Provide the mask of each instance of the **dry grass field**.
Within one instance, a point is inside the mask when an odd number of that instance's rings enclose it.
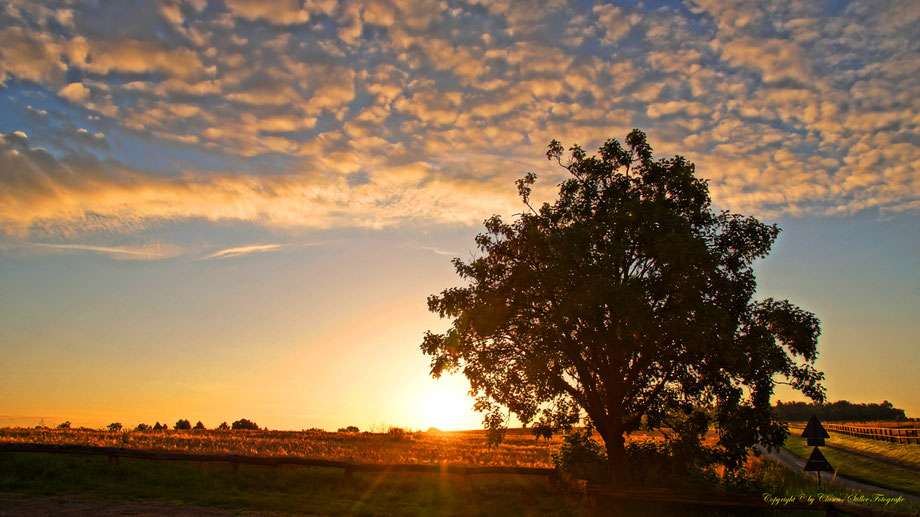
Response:
[[[126,448],[151,451],[214,454],[236,454],[254,456],[291,456],[361,463],[392,464],[451,464],[471,466],[485,466],[552,467],[551,452],[560,445],[562,438],[558,435],[550,440],[536,440],[529,429],[509,429],[501,446],[488,448],[484,430],[375,433],[363,432],[359,433],[312,431],[173,430],[155,431],[110,431],[85,429],[56,429],[0,428],[0,443],[30,443],[63,444]],[[637,432],[629,436],[630,441],[661,440],[662,434],[655,432]]]
[[[483,465],[537,467],[552,467],[551,452],[561,439],[535,440],[528,430],[509,430],[503,443],[499,447],[487,448],[484,431],[441,432],[341,433],[317,431],[227,431],[207,430],[125,431],[115,432],[81,429],[41,429],[7,428],[0,430],[0,442],[63,444],[116,447],[155,451],[212,454],[235,454],[255,456],[291,456],[345,461],[355,463],[385,463]]]

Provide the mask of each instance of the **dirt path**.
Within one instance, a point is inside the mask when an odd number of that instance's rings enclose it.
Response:
[[[256,516],[265,514],[250,513],[207,507],[184,505],[175,505],[159,502],[103,501],[68,495],[64,496],[30,496],[0,493],[0,517],[21,517],[54,516],[74,517],[87,515],[107,517],[122,516],[147,517],[165,516],[174,517],[224,517],[238,515]]]
[[[916,502],[920,502],[920,496],[910,494],[887,488],[877,486],[844,477],[838,475],[834,482],[841,486],[875,494],[878,493],[896,497],[901,496],[905,498]],[[772,459],[787,467],[797,471],[802,471],[806,461],[799,458],[786,449],[782,448],[777,451],[768,452],[766,449],[759,447],[760,451],[767,457]],[[822,482],[831,477],[827,472],[822,478]]]

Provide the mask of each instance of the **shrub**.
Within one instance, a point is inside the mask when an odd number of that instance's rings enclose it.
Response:
[[[408,431],[402,428],[398,427],[390,427],[387,432],[387,436],[392,440],[396,441],[400,441],[408,439],[410,435]]]
[[[552,453],[553,464],[558,470],[566,472],[577,478],[596,483],[608,483],[610,479],[607,464],[607,457],[604,446],[591,439],[589,428],[582,431],[571,432],[564,437],[562,446]]]
[[[107,427],[109,432],[116,432],[121,430],[123,426],[120,422],[112,422],[114,423],[110,423]]]
[[[58,425],[57,428],[62,429],[69,429],[71,426],[71,422],[69,421],[65,421]]]
[[[255,423],[245,418],[240,420],[233,422],[231,428],[235,430],[258,430],[259,428]]]
[[[135,431],[147,431],[152,430],[150,426],[144,423],[140,423],[136,426]]]
[[[217,429],[220,430],[229,430],[230,428],[226,421],[224,421],[219,425]]]
[[[206,428],[201,421],[198,421],[193,428],[193,429],[198,430],[205,430]]]
[[[174,426],[175,431],[176,430],[190,430],[191,426],[190,422],[186,419],[179,419]]]
[[[161,424],[157,421],[154,426],[153,429],[154,431],[167,430],[168,428],[165,424]]]
[[[338,432],[343,432],[356,433],[360,432],[359,428],[356,426],[346,426],[348,427],[340,428],[339,427]]]

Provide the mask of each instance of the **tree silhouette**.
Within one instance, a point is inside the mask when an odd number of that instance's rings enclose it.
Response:
[[[259,430],[259,427],[255,423],[244,418],[244,419],[239,420],[232,423],[231,428],[235,430]]]
[[[190,430],[191,426],[190,422],[186,419],[179,419],[174,426],[175,431],[176,430]]]
[[[108,431],[111,432],[116,432],[121,430],[123,426],[120,422],[113,422],[107,426]]]
[[[195,430],[205,430],[206,428],[202,422],[200,421],[198,421],[193,428]]]
[[[769,407],[777,373],[813,400],[823,400],[822,375],[813,368],[820,327],[814,315],[782,300],[753,301],[756,284],[751,262],[767,255],[780,229],[751,217],[712,210],[707,181],[695,177],[695,166],[679,156],[654,161],[644,133],[636,129],[627,136],[624,145],[609,139],[592,158],[577,145],[570,148],[572,160],[562,163],[563,146],[554,139],[546,155],[567,169],[571,176],[560,184],[558,199],[535,210],[530,203],[533,172],[517,181],[518,192],[529,210],[509,224],[494,215],[475,241],[482,255],[467,262],[454,258],[453,267],[469,285],[447,289],[428,298],[429,309],[453,321],[445,334],[426,332],[421,349],[431,357],[431,375],[463,370],[488,428],[505,426],[504,407],[526,425],[536,423],[543,433],[567,429],[584,414],[605,442],[611,480],[616,484],[628,484],[623,435],[641,427],[672,427],[699,440],[711,422],[719,426],[718,456],[729,466],[738,466],[752,444],[775,445],[783,441],[786,429]]]

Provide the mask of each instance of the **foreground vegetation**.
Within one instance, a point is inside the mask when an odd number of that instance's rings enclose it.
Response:
[[[355,463],[396,464],[443,464],[536,467],[553,467],[551,452],[561,444],[561,437],[535,439],[530,429],[509,429],[502,444],[487,448],[486,431],[412,432],[393,427],[387,433],[327,432],[320,430],[298,431],[193,430],[125,431],[112,432],[89,429],[62,429],[0,428],[0,442],[62,444],[128,448],[153,451],[210,454],[231,454],[269,456],[292,456],[343,461]],[[660,432],[636,432],[629,436],[629,442],[655,441],[663,438]]]
[[[231,454],[269,456],[292,456],[343,461],[355,463],[414,464],[449,464],[537,467],[552,467],[551,451],[559,440],[535,440],[528,430],[509,430],[504,443],[495,447],[486,447],[485,431],[443,432],[410,432],[395,428],[386,433],[364,433],[312,431],[177,430],[112,432],[86,429],[48,429],[0,428],[0,442],[25,443],[70,444],[103,447],[120,447],[151,451],[214,454]]]
[[[123,459],[114,468],[108,465],[106,458],[32,453],[0,453],[0,501],[27,497],[73,494],[86,498],[113,501],[155,501],[257,512],[333,515],[472,515],[487,516],[528,515],[532,516],[584,514],[579,498],[566,497],[549,489],[544,477],[507,475],[471,476],[466,481],[462,476],[403,473],[356,473],[348,483],[341,470],[303,467],[267,467],[240,465],[236,470],[225,464],[201,464]],[[814,479],[784,468],[769,460],[758,458],[750,460],[741,474],[711,473],[721,491],[761,495],[779,499],[791,497],[798,502],[833,497],[843,500],[872,496],[826,486],[818,486]],[[616,506],[625,515],[733,515],[733,511],[653,503],[624,503]],[[908,502],[860,502],[882,509],[904,512],[919,512],[920,505]],[[744,512],[757,515],[790,515],[779,501],[776,511]],[[817,515],[805,510],[792,515]]]
[[[920,496],[920,472],[899,467],[824,446],[822,452],[832,466],[836,468],[838,475]],[[808,459],[814,447],[808,446],[806,440],[794,433],[787,438],[785,446],[790,452],[803,459]],[[874,443],[888,445],[893,448],[900,447],[903,451],[896,453],[888,449],[874,447],[873,450],[884,451],[902,458],[909,457],[915,462],[920,454],[920,447],[908,444],[900,445],[883,442]],[[870,440],[854,439],[838,433],[828,433],[832,436],[826,443],[834,445],[846,443],[853,444],[855,449],[868,448],[871,444],[865,444],[860,442],[873,442]],[[845,440],[841,438],[850,438],[860,443]]]
[[[830,446],[843,448],[884,460],[915,468],[920,470],[920,444],[901,444],[865,438],[855,437],[840,433],[829,431],[830,438],[825,442]]]
[[[574,512],[565,501],[548,492],[545,478],[518,476],[472,476],[468,485],[449,475],[375,473],[355,474],[352,483],[345,483],[342,471],[337,469],[294,467],[272,468],[242,465],[235,471],[225,464],[208,466],[181,462],[158,462],[122,459],[116,467],[110,469],[105,458],[42,454],[9,453],[0,455],[0,493],[32,495],[75,494],[85,497],[109,500],[152,500],[263,512],[333,515],[519,515],[566,515]]]
[[[0,453],[0,496],[13,497],[70,494],[102,500],[147,500],[265,512],[347,515],[504,515],[572,515],[581,502],[549,491],[545,477],[505,475],[471,476],[401,473],[355,473],[352,481],[347,483],[343,470],[286,466],[276,468],[241,465],[235,470],[230,465],[122,459],[112,468],[106,458],[34,453]],[[526,430],[510,430],[503,446],[487,448],[484,431],[408,433],[352,433],[249,431],[209,431],[109,432],[93,430],[0,429],[0,442],[64,443],[197,453],[233,453],[266,456],[289,455],[343,460],[364,463],[445,463],[475,465],[555,466],[566,452],[578,457],[584,449],[572,449],[573,439],[537,440]],[[630,452],[637,483],[647,486],[747,494],[820,501],[821,497],[835,497],[889,510],[918,513],[920,505],[908,502],[871,502],[869,496],[817,484],[814,479],[762,459],[750,459],[743,470],[733,474],[720,467],[679,466],[680,460],[662,458],[660,434],[638,433],[630,437]],[[628,515],[663,515],[676,510],[671,504],[623,503],[617,506]],[[696,509],[699,515],[732,515],[730,511]],[[577,443],[590,446],[590,438]],[[774,514],[789,515],[781,509]]]

